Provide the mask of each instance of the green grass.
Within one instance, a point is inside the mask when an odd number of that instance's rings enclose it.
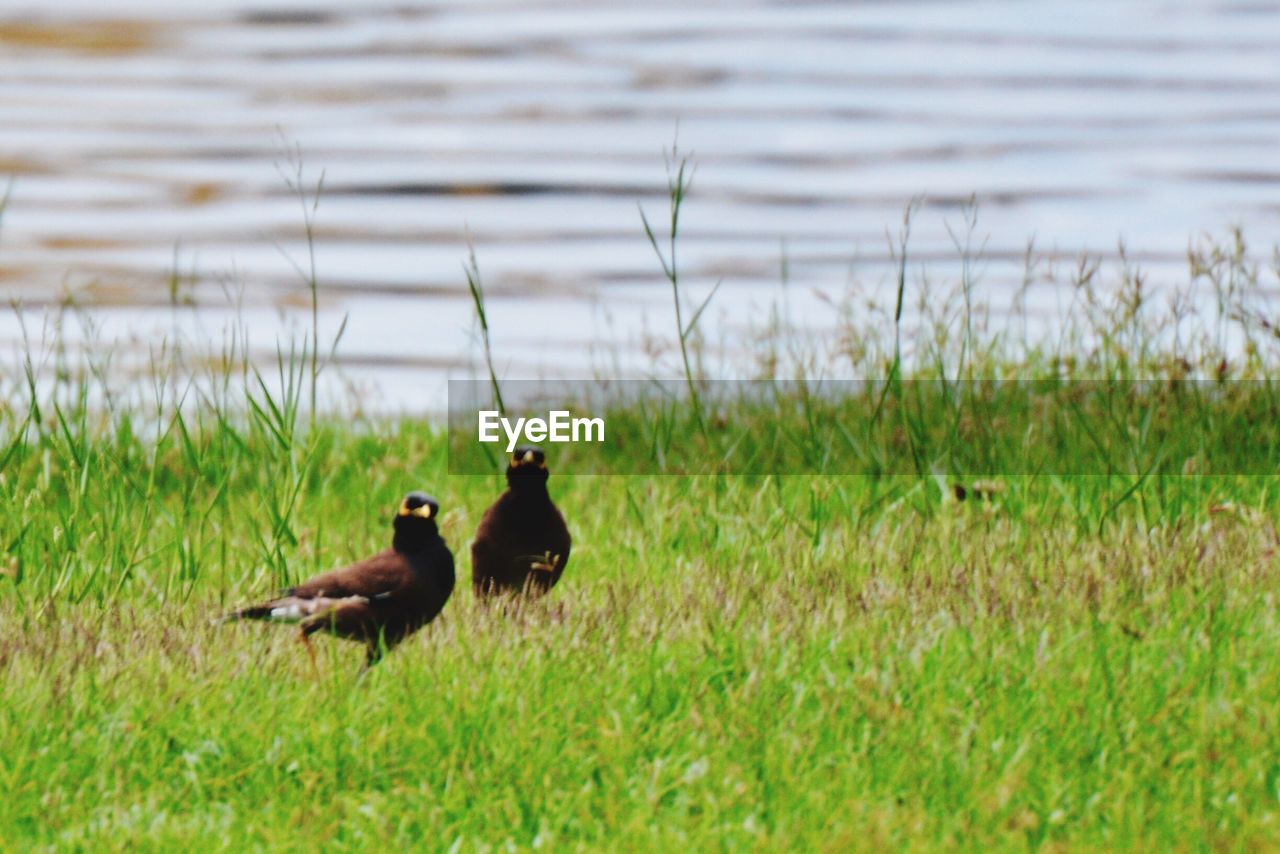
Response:
[[[291,444],[265,414],[242,424],[169,412],[170,427],[144,439],[122,417],[77,436],[76,417],[52,417],[12,449],[0,488],[8,512],[0,524],[7,576],[1,578],[0,835],[8,846],[269,846],[406,844],[625,847],[1067,846],[1276,845],[1280,773],[1277,491],[1271,478],[1004,477],[989,499],[957,501],[949,483],[930,477],[554,477],[552,487],[575,533],[574,559],[550,600],[512,619],[477,608],[467,587],[467,543],[500,478],[447,476],[444,434],[426,422],[321,423]],[[464,581],[442,617],[358,683],[360,649],[325,640],[317,679],[288,628],[208,623],[223,608],[383,546],[399,494],[419,485],[437,494]]]
[[[1280,566],[1280,490],[1273,476],[1176,475],[1207,444],[1178,445],[1180,466],[1148,470],[1125,457],[1108,475],[1081,476],[1097,446],[1081,439],[1056,448],[1058,473],[1008,474],[1035,451],[1017,440],[1039,414],[988,400],[969,406],[949,393],[902,397],[908,382],[1014,377],[1105,380],[1118,390],[1134,378],[1219,380],[1276,376],[1276,350],[1242,241],[1191,253],[1191,280],[1216,294],[1220,312],[1192,331],[1146,309],[1141,273],[1125,268],[1114,288],[1086,261],[1072,275],[1073,304],[1052,347],[987,330],[966,250],[956,302],[930,300],[933,326],[905,333],[907,219],[893,305],[846,313],[828,351],[806,350],[778,313],[755,338],[760,377],[802,376],[816,363],[899,390],[882,409],[888,432],[854,432],[871,452],[901,453],[901,442],[950,442],[960,425],[987,427],[982,482],[960,462],[919,455],[882,475],[571,476],[570,456],[549,447],[553,492],[576,538],[571,565],[551,597],[514,614],[479,608],[469,592],[468,545],[481,513],[502,487],[500,474],[451,475],[443,424],[318,413],[310,404],[327,359],[313,328],[269,369],[248,367],[242,329],[210,360],[162,346],[132,382],[120,382],[108,356],[30,345],[0,391],[0,849],[415,847],[447,849],[1057,849],[1273,848],[1280,845],[1280,634],[1275,597]],[[416,487],[437,495],[462,582],[441,617],[360,680],[360,647],[323,638],[317,675],[287,627],[210,623],[223,610],[384,546],[399,497]],[[874,420],[809,405],[801,391],[784,404],[718,399],[704,383],[713,348],[697,325],[705,303],[677,323],[676,372],[696,403],[635,425],[645,455],[694,442],[700,453],[768,461],[768,471],[821,471],[847,440],[815,425]],[[1146,448],[1113,399],[1078,411],[1080,432],[1122,452]],[[1218,424],[1241,424],[1270,404],[1270,385],[1261,394],[1212,398]],[[1233,471],[1275,471],[1270,439],[1233,446]],[[679,307],[683,298],[674,247],[644,222]],[[717,439],[725,404],[737,422],[762,428]],[[483,317],[478,263],[470,261],[471,292]],[[682,167],[671,184],[676,207],[688,186]],[[316,270],[301,264],[307,291],[316,299]]]

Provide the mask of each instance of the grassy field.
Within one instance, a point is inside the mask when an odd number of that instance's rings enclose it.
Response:
[[[5,688],[0,710],[0,837],[6,847],[263,846],[414,844],[436,846],[734,847],[1003,846],[1121,847],[1276,844],[1280,771],[1277,487],[1269,476],[1011,476],[970,483],[953,476],[555,476],[551,485],[577,540],[566,578],[549,599],[512,617],[478,608],[464,580],[441,618],[359,682],[360,648],[325,640],[318,678],[288,628],[209,624],[225,608],[383,546],[399,495],[420,485],[441,498],[444,532],[467,578],[467,544],[501,477],[449,475],[442,428],[422,421],[307,422],[296,407],[260,395],[240,423],[218,410],[160,410],[143,426],[123,411],[104,415],[80,396],[7,412],[0,527],[0,664]]]
[[[980,481],[952,462],[848,477],[808,407],[738,401],[732,417],[769,449],[715,441],[716,401],[699,398],[663,442],[693,437],[766,465],[771,474],[575,476],[550,447],[551,487],[576,539],[571,564],[553,595],[514,614],[479,608],[468,589],[468,543],[502,476],[449,474],[447,436],[438,422],[313,415],[321,344],[313,337],[283,352],[276,377],[246,368],[237,337],[195,391],[155,362],[123,393],[101,357],[25,354],[0,393],[0,848],[317,847],[676,849],[1272,848],[1280,844],[1280,626],[1277,619],[1280,495],[1275,472],[1274,442],[1233,442],[1230,468],[1214,470],[1194,440],[1156,468],[1120,464],[1098,475],[1089,442],[1056,449],[1056,472],[1022,473],[1035,448],[1018,441],[991,443]],[[787,329],[763,330],[759,376],[802,376],[806,365],[842,357],[846,374],[886,382],[1007,377],[1208,382],[1275,376],[1272,327],[1247,303],[1257,279],[1240,244],[1192,255],[1192,281],[1214,286],[1222,312],[1192,337],[1143,311],[1140,275],[1104,287],[1086,264],[1072,283],[1084,322],[1049,351],[986,334],[966,279],[903,355],[904,274],[885,314],[851,312],[830,353],[798,353]],[[210,622],[225,609],[385,546],[399,497],[414,487],[437,495],[462,582],[441,617],[360,680],[360,648],[321,638],[318,675],[288,628]],[[858,433],[872,446],[980,412],[936,393],[895,409],[906,432]],[[1105,407],[1080,411],[1082,433],[1116,448],[1143,448],[1132,421]],[[687,306],[671,353],[696,397],[707,347]],[[1270,406],[1270,385],[1262,396],[1215,396],[1221,424],[1247,425]],[[678,306],[682,295],[672,252],[662,263]],[[473,289],[483,318],[479,269],[472,263]]]
[[[37,844],[92,847],[370,845],[660,847],[1062,846],[1121,847],[1276,844],[1280,767],[1276,491],[1269,478],[1173,478],[1141,487],[1138,499],[1110,509],[1132,484],[1101,478],[1008,478],[990,499],[960,501],[929,479],[813,477],[555,477],[551,484],[577,539],[572,564],[551,599],[513,618],[479,609],[464,583],[441,618],[359,682],[360,648],[323,640],[318,679],[289,629],[259,625],[210,626],[211,615],[284,581],[381,548],[396,500],[408,484],[431,487],[445,507],[443,530],[467,573],[466,544],[499,478],[446,476],[441,435],[426,424],[404,423],[358,437],[343,428],[319,427],[308,470],[282,521],[270,505],[281,490],[279,451],[251,433],[225,449],[205,437],[160,448],[119,437],[73,449],[53,431],[5,467],[7,577],[1,579],[0,840],[14,850]]]

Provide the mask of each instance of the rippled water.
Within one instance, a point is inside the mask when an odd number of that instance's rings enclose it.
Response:
[[[469,229],[488,288],[499,359],[511,375],[581,372],[599,356],[591,341],[634,353],[648,330],[669,330],[669,295],[640,226],[637,202],[659,218],[664,204],[663,151],[674,139],[698,161],[680,260],[696,293],[723,279],[713,318],[725,328],[776,299],[784,244],[798,314],[820,325],[827,304],[813,293],[839,291],[852,274],[873,281],[885,274],[886,240],[910,198],[927,196],[913,236],[913,256],[950,274],[958,262],[946,225],[960,225],[959,205],[976,193],[988,259],[980,286],[996,305],[1019,278],[1026,241],[1062,254],[1112,251],[1121,235],[1154,276],[1182,280],[1187,238],[1240,223],[1258,246],[1270,246],[1280,232],[1280,2],[1044,2],[722,3],[454,2],[392,6],[311,2],[118,5],[105,21],[101,3],[75,0],[33,17],[26,4],[0,3],[0,171],[14,178],[0,233],[0,295],[23,300],[29,318],[68,294],[94,309],[104,336],[152,340],[156,329],[215,339],[228,314],[226,291],[242,296],[241,314],[266,350],[307,298],[294,263],[307,264],[303,212],[283,178],[294,173],[283,152],[300,146],[306,181],[325,180],[314,222],[324,331],[349,318],[341,354],[350,376],[379,385],[392,405],[417,406],[429,386],[472,360],[471,311],[461,270]],[[17,320],[0,320],[0,337],[15,339]],[[171,309],[175,268],[178,295],[196,308]]]

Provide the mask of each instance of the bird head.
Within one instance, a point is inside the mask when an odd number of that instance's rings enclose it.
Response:
[[[549,476],[543,451],[533,446],[523,446],[515,448],[506,471],[506,477],[510,486],[515,487],[525,484],[545,484]]]
[[[406,528],[435,528],[439,509],[439,501],[424,493],[415,491],[407,494],[399,506],[395,520],[395,526],[398,530]]]

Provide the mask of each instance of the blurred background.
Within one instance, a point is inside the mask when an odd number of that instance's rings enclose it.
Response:
[[[912,199],[921,198],[909,247],[914,277],[957,278],[962,244],[982,250],[976,285],[994,306],[1010,303],[1024,282],[1029,241],[1050,265],[1087,252],[1114,259],[1120,238],[1154,283],[1185,280],[1188,240],[1242,226],[1265,262],[1280,235],[1280,3],[1263,0],[792,3],[776,2],[437,2],[426,4],[211,0],[198,4],[68,1],[56,5],[0,2],[0,186],[9,186],[0,232],[1,347],[20,349],[62,320],[64,340],[145,350],[165,336],[215,344],[234,317],[253,337],[253,353],[272,359],[278,340],[311,323],[309,277],[315,270],[322,341],[346,324],[338,356],[343,378],[387,410],[441,409],[446,376],[471,376],[479,352],[464,270],[469,232],[487,292],[497,368],[507,377],[628,373],[671,354],[671,292],[640,224],[639,204],[657,226],[666,219],[667,158],[675,145],[697,165],[683,217],[679,261],[693,303],[724,282],[705,318],[709,337],[729,352],[783,299],[792,321],[820,336],[851,287],[871,301],[894,283],[891,242]],[[1028,312],[1050,319],[1071,295],[1050,283],[1026,291]]]

